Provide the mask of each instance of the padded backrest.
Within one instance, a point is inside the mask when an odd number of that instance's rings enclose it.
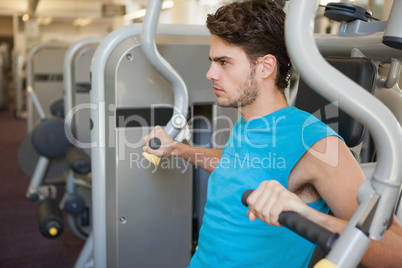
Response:
[[[345,141],[349,148],[357,145],[362,141],[364,129],[364,126],[349,115],[340,109],[337,115],[332,114],[328,114],[328,111],[338,111],[336,106],[310,88],[301,78],[299,85],[295,105],[295,106],[302,110],[304,110],[313,114],[319,119],[334,129]],[[336,57],[327,57],[326,60],[334,67],[371,93],[374,93],[377,71],[375,66],[370,60],[366,58]]]

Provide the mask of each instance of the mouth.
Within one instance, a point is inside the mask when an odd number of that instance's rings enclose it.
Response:
[[[225,90],[223,90],[217,87],[213,86],[212,88],[214,89],[214,93],[217,94],[221,93]]]

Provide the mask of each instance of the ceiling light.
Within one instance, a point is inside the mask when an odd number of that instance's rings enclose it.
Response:
[[[320,5],[326,6],[328,3],[333,2],[340,2],[340,0],[321,0],[320,3]]]
[[[40,17],[36,19],[37,24],[40,25],[48,25],[52,22],[52,18],[50,17]]]
[[[146,9],[142,9],[125,15],[123,18],[126,21],[131,21],[135,19],[139,19],[140,18],[145,17],[146,11]],[[171,8],[174,6],[174,2],[169,0],[168,1],[164,1],[162,4],[162,9],[166,9]]]
[[[26,13],[22,16],[22,20],[25,22],[28,21],[30,17],[28,13]]]
[[[74,26],[86,26],[90,24],[91,22],[92,24],[93,19],[91,18],[78,18],[74,20],[73,23]]]

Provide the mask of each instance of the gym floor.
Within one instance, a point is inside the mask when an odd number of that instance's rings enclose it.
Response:
[[[21,143],[26,136],[26,120],[14,118],[13,112],[9,109],[0,111],[0,227],[0,267],[4,268],[35,267],[45,268],[49,267],[56,268],[73,267],[83,245],[85,242],[73,234],[66,223],[64,231],[59,238],[49,239],[45,238],[40,234],[37,219],[36,205],[30,201],[25,197],[25,193],[29,184],[30,178],[21,171],[18,164],[18,150]]]

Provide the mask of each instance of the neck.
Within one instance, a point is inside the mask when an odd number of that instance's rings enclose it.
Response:
[[[240,107],[239,110],[244,120],[246,121],[262,117],[272,113],[285,107],[289,106],[286,99],[284,94],[282,92],[275,88],[275,90],[270,92],[264,92],[266,93],[260,91],[260,96],[258,96],[256,100],[251,104],[244,107]]]

